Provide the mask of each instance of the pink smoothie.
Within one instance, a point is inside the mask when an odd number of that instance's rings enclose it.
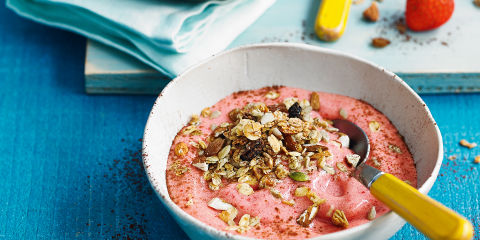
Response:
[[[377,218],[390,210],[373,197],[365,187],[355,179],[337,169],[337,174],[331,175],[320,169],[309,174],[310,181],[304,182],[297,182],[287,177],[278,182],[275,188],[279,190],[285,199],[293,199],[296,203],[292,206],[281,203],[280,199],[274,197],[268,189],[255,188],[255,192],[248,196],[240,194],[235,186],[239,183],[223,180],[223,186],[217,191],[210,190],[201,170],[191,165],[197,157],[197,149],[188,143],[195,141],[202,140],[206,142],[212,131],[211,127],[212,123],[217,126],[224,122],[231,122],[227,114],[233,109],[242,107],[251,102],[263,102],[267,105],[281,103],[285,98],[292,97],[309,100],[312,92],[302,89],[287,87],[273,87],[235,93],[227,97],[210,107],[211,111],[220,111],[221,115],[214,119],[202,117],[199,129],[203,132],[199,135],[188,135],[179,133],[173,141],[168,160],[168,167],[179,162],[189,169],[185,174],[177,175],[171,170],[167,170],[167,186],[171,199],[181,208],[190,215],[211,226],[225,232],[228,225],[218,217],[219,211],[209,207],[207,203],[213,198],[217,197],[229,203],[238,209],[236,223],[243,214],[260,217],[260,224],[241,235],[265,239],[302,239],[343,230],[343,228],[333,225],[327,213],[333,208],[343,210],[349,222],[349,228],[368,222],[367,216],[373,205],[375,206]],[[387,117],[367,103],[350,97],[328,93],[318,92],[320,99],[320,110],[311,112],[312,117],[319,117],[329,120],[341,118],[339,112],[342,107],[348,115],[347,119],[357,124],[367,133],[371,144],[371,153],[367,163],[410,183],[416,188],[417,177],[413,158],[397,129],[392,124]],[[296,221],[299,215],[313,203],[308,198],[294,196],[295,189],[301,186],[308,186],[320,197],[326,199],[326,203],[320,204],[318,213],[309,227],[301,227]],[[327,145],[332,151],[334,157],[326,162],[331,166],[336,166],[336,162],[345,162],[345,156],[353,153],[347,148],[336,147],[331,140]],[[179,157],[174,153],[174,149],[178,142],[187,143],[189,150],[185,157]],[[266,92],[273,91],[279,93],[279,97],[275,99],[269,99],[265,97]],[[372,131],[369,127],[371,120],[380,123],[380,130]],[[228,231],[233,234],[241,234],[235,231]],[[392,144],[400,149],[392,149]]]

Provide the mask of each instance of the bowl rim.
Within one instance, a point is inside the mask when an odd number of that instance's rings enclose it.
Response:
[[[187,221],[202,230],[211,234],[230,239],[255,239],[248,237],[231,233],[217,229],[197,219],[184,211],[169,198],[168,193],[164,194],[155,183],[152,177],[152,171],[149,167],[151,163],[148,157],[148,143],[146,140],[149,133],[148,128],[152,121],[152,112],[159,107],[158,100],[167,93],[185,76],[195,69],[209,63],[212,60],[218,57],[236,52],[260,48],[292,48],[309,51],[318,52],[355,60],[375,68],[376,70],[381,71],[391,77],[392,81],[399,83],[421,104],[426,112],[430,123],[434,125],[436,139],[438,146],[437,157],[435,165],[431,174],[425,181],[423,185],[417,190],[426,195],[432,187],[438,176],[443,159],[443,140],[439,129],[429,109],[425,103],[415,91],[399,77],[392,72],[374,63],[351,54],[336,50],[300,43],[258,43],[254,44],[245,45],[227,50],[211,56],[189,67],[183,72],[169,82],[162,90],[155,101],[151,110],[144,130],[142,146],[142,160],[145,171],[151,186],[167,209],[171,213],[175,214],[183,221]],[[321,239],[337,238],[339,239],[349,236],[354,233],[359,232],[370,227],[375,222],[381,221],[386,218],[390,218],[396,215],[394,212],[390,211],[372,221],[350,228],[331,233],[313,237],[308,239],[322,240]]]

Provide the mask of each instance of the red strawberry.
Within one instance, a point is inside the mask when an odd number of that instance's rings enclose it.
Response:
[[[406,21],[407,25],[411,30],[415,31],[419,31],[430,30],[436,28],[440,26],[449,20],[454,10],[454,0],[407,0],[406,13]]]

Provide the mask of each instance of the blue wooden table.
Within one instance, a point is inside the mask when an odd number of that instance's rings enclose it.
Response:
[[[84,93],[83,75],[85,39],[70,33],[50,28],[22,19],[0,5],[0,239],[183,239],[187,237],[168,214],[149,186],[142,167],[140,153],[143,128],[155,96],[89,96]],[[456,160],[445,159],[438,180],[429,194],[469,218],[473,223],[478,236],[480,221],[479,195],[480,191],[480,165],[473,163],[473,157],[480,154],[480,147],[469,150],[458,146],[460,138],[480,142],[480,107],[480,94],[464,95],[439,95],[423,96],[437,121],[445,141],[445,157],[456,155]],[[421,239],[425,238],[407,224],[393,239]]]

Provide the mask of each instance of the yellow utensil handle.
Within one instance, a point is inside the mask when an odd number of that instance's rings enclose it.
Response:
[[[345,29],[352,0],[323,0],[319,8],[315,24],[315,32],[319,38],[325,41],[332,41],[336,40],[341,37]]]
[[[374,196],[428,237],[432,239],[446,239],[463,240],[472,239],[473,235],[473,228],[471,223],[465,218],[431,198],[421,193],[416,189],[401,180],[390,174],[383,174],[371,184],[370,190],[373,196]]]

